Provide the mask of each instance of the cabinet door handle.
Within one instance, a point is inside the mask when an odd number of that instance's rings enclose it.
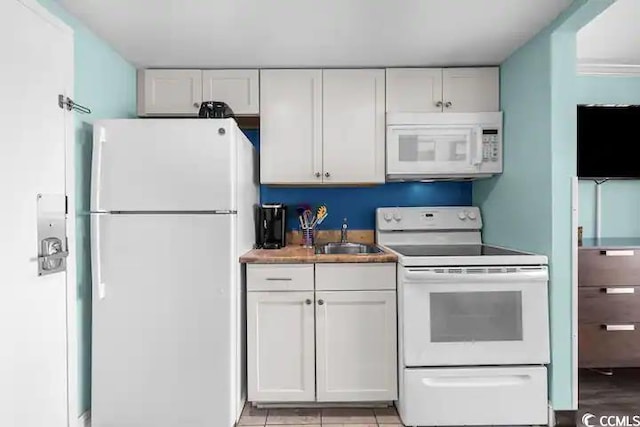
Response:
[[[201,105],[197,102],[196,102],[193,104],[194,108],[199,108],[200,106]]]
[[[437,101],[435,104],[435,106],[441,108],[443,106],[443,102],[441,101]]]
[[[444,104],[444,105],[446,108],[450,108],[452,106],[452,102],[449,101]]]
[[[319,172],[315,172],[315,176],[316,178],[320,178],[321,177],[321,173]]]
[[[635,325],[633,324],[614,324],[616,325],[610,324],[606,324],[601,326],[607,331],[635,331]]]
[[[311,299],[306,299],[305,302],[306,305],[311,305],[312,302]]]
[[[608,256],[634,256],[634,250],[605,250],[600,252],[601,255]]]
[[[634,294],[636,290],[632,287],[628,287],[630,288],[602,288],[602,291],[606,293],[607,294]]]
[[[318,305],[324,305],[324,300],[320,299],[318,301]]]
[[[325,177],[328,177],[326,178],[330,177],[330,173],[329,172],[325,172]]]
[[[292,278],[288,278],[282,277],[283,278],[275,277],[270,277],[265,279],[268,281],[292,281]]]

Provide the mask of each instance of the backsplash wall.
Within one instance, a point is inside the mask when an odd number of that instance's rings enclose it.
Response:
[[[307,203],[313,206],[323,204],[327,206],[329,214],[319,229],[338,229],[342,224],[343,218],[348,218],[349,229],[375,229],[375,211],[376,207],[393,206],[442,206],[446,205],[457,206],[472,205],[472,184],[468,182],[447,182],[427,183],[413,182],[411,183],[389,183],[382,185],[363,187],[278,187],[261,185],[260,194],[261,202],[282,202],[294,208],[289,210],[289,219],[288,228],[297,229],[298,223],[295,216],[295,207],[302,203]],[[245,130],[243,131],[259,151],[259,130]]]

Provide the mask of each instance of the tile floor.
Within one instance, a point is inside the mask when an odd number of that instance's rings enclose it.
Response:
[[[260,409],[247,405],[244,410],[239,422],[238,426],[268,426],[285,425],[289,427],[318,427],[322,426],[335,427],[402,427],[402,423],[396,412],[395,408],[377,408],[373,409],[361,408],[334,408],[312,409]]]

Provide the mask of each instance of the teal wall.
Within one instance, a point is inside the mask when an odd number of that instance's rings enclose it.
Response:
[[[572,362],[572,302],[571,191],[572,179],[576,174],[576,116],[577,82],[575,77],[576,57],[576,44],[575,35],[578,29],[612,4],[614,0],[576,0],[554,22],[508,58],[501,66],[501,107],[504,112],[504,137],[505,171],[500,177],[474,184],[474,203],[481,207],[485,224],[484,239],[489,243],[511,246],[545,254],[549,257],[550,271],[549,291],[551,331],[550,399],[555,410],[575,409],[572,387],[575,368]]]
[[[90,408],[91,393],[90,388],[91,359],[90,355],[91,335],[91,282],[89,224],[90,176],[92,140],[92,124],[95,119],[134,117],[136,112],[136,79],[135,68],[126,61],[109,46],[68,13],[54,0],[38,0],[44,6],[74,29],[74,100],[79,103],[91,107],[92,115],[83,115],[77,114],[75,119],[76,181],[77,252],[76,257],[78,269],[77,275],[79,319],[79,362],[80,366],[79,379],[79,389],[80,395],[79,408],[81,414]]]
[[[640,236],[640,181],[630,181],[625,180],[607,182],[601,186],[602,204],[601,215],[602,237],[615,237]],[[578,104],[640,104],[640,77],[618,76],[579,76],[577,78]],[[595,233],[595,183],[591,181],[580,181],[579,225],[583,226],[584,237],[593,237]]]

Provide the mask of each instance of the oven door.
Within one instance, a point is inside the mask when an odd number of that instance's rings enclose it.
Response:
[[[402,274],[403,330],[404,359],[406,367],[484,365],[544,364],[549,362],[548,273],[547,266],[533,267],[493,267],[405,268]]]
[[[420,126],[390,125],[387,131],[387,174],[392,177],[434,175],[462,175],[478,173],[483,159],[482,142],[482,130],[479,126],[465,125],[424,125]]]

